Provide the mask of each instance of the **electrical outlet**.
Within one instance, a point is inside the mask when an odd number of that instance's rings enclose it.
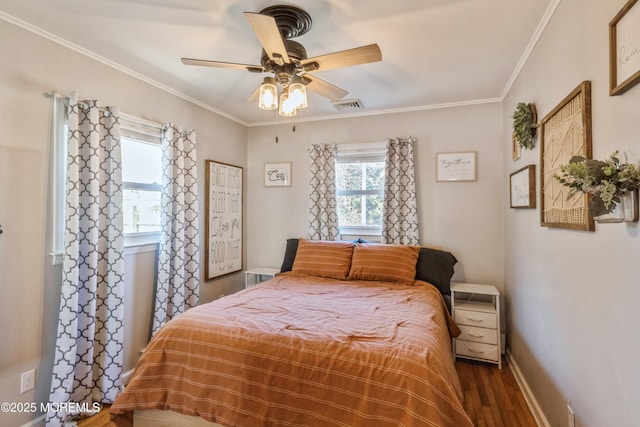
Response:
[[[567,406],[567,423],[568,427],[575,427],[575,415],[573,410],[569,404]]]
[[[32,369],[21,374],[21,384],[20,393],[24,393],[31,390],[35,388],[36,374],[36,369]]]

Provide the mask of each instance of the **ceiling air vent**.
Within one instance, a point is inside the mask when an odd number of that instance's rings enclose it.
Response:
[[[335,108],[340,111],[346,110],[365,109],[361,100],[356,98],[357,99],[345,99],[330,101]]]

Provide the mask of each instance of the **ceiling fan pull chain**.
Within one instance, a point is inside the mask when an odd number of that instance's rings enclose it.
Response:
[[[279,141],[278,133],[279,129],[278,119],[279,115],[278,111],[276,110],[275,109],[276,113],[276,117],[275,136],[275,143],[277,144]]]

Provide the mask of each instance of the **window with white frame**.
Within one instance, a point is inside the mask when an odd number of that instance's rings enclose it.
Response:
[[[123,191],[123,223],[125,235],[130,234],[159,232],[161,225],[160,219],[161,209],[161,187],[162,173],[161,146],[159,142],[155,143],[144,141],[126,136],[122,136],[122,169]]]
[[[338,146],[338,152],[336,166],[336,190],[339,225],[341,234],[349,236],[381,236],[383,199],[385,168],[385,143],[371,143],[369,144],[351,144]]]
[[[161,192],[162,170],[160,125],[121,113],[120,119],[121,127],[122,173],[123,187],[123,222],[125,237],[125,247],[143,244],[153,244],[158,242],[161,223]],[[68,99],[57,95],[54,100],[53,153],[53,191],[54,195],[53,210],[53,226],[52,259],[54,264],[60,263],[64,249],[65,191],[66,173],[66,146],[67,130],[66,111],[68,107]]]

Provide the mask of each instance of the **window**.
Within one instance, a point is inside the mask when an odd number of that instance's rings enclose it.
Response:
[[[384,144],[370,144],[344,145],[338,147],[338,155],[336,167],[336,186],[339,224],[341,235],[368,235],[373,236],[381,234],[385,167],[384,156]]]
[[[347,163],[338,163],[336,172],[338,207],[340,225],[350,227],[381,227],[384,174],[384,162],[349,162]]]
[[[123,191],[123,222],[125,234],[159,232],[161,225],[161,181],[162,177],[161,164],[161,147],[159,143],[150,143],[122,136],[122,169]]]
[[[125,239],[125,247],[157,243],[159,239],[161,207],[160,201],[162,173],[160,125],[142,120],[122,113],[120,118],[122,143],[123,216]],[[54,198],[53,205],[52,260],[55,265],[61,263],[64,249],[65,195],[66,169],[66,141],[67,129],[66,112],[68,105],[68,98],[56,95],[54,99],[53,112],[54,119],[53,132],[53,159],[52,182]]]
[[[161,192],[162,172],[161,125],[144,121],[138,118],[121,113],[120,117],[121,129],[121,141],[123,196],[123,225],[125,237],[125,247],[137,246],[158,243],[161,226]]]

